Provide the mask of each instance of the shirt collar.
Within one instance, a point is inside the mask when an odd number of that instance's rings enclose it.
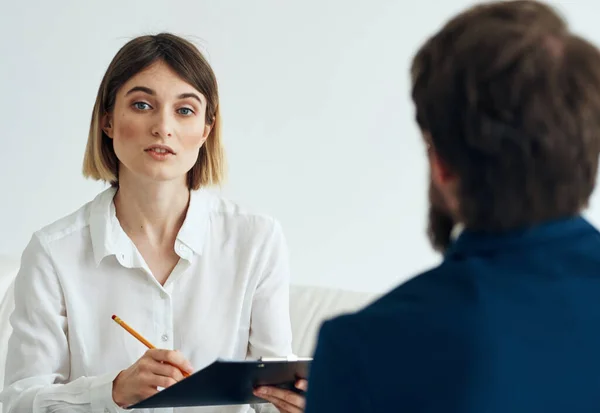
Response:
[[[460,223],[456,224],[455,224],[451,232],[451,239],[452,241],[456,241],[460,236],[464,230],[464,225]]]
[[[133,265],[135,246],[123,230],[116,216],[116,212],[113,200],[116,193],[116,188],[112,187],[100,193],[91,203],[89,223],[94,258],[97,266],[106,256],[115,255],[122,264],[129,266]],[[209,216],[213,202],[213,197],[204,189],[190,192],[190,200],[187,213],[181,228],[177,236],[175,246],[176,253],[185,259],[190,260],[194,254],[201,254],[207,237],[209,224]]]
[[[526,247],[537,243],[550,241],[566,237],[570,237],[586,233],[591,233],[596,231],[594,227],[582,216],[576,216],[567,218],[550,221],[533,226],[525,228],[498,233],[487,233],[469,230],[468,228],[462,229],[461,233],[446,252],[445,257],[512,248]]]
[[[116,192],[116,188],[110,187],[97,195],[95,199],[91,202],[89,219],[90,231],[93,252],[96,265],[100,263],[103,258],[109,255],[115,255],[124,248],[120,245],[123,241],[119,231],[120,227],[115,226],[115,221],[118,226],[118,221],[110,219],[114,215],[114,208],[113,199]]]
[[[213,198],[209,192],[204,189],[193,191],[190,192],[190,200],[186,217],[177,236],[177,240],[180,246],[182,244],[189,248],[196,254],[201,255],[205,244],[208,233],[210,215],[213,205]]]

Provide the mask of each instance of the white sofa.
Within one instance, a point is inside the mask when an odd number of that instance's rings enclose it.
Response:
[[[293,346],[294,354],[301,356],[311,356],[313,352],[319,327],[324,320],[338,314],[358,309],[375,299],[375,295],[368,293],[360,293],[309,286],[293,285],[290,292],[290,309],[293,332]],[[13,280],[19,268],[19,258],[0,256],[0,390],[3,386],[4,376],[4,366],[8,339],[11,333],[11,328],[9,322],[9,317],[14,307],[14,298],[12,288]],[[3,411],[0,403],[0,413]]]

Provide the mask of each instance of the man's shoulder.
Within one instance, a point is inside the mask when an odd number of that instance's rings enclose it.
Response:
[[[324,334],[341,338],[346,333],[355,337],[359,335],[365,339],[365,344],[369,342],[373,344],[380,342],[392,343],[398,340],[405,342],[409,336],[417,341],[420,336],[446,335],[451,329],[454,336],[461,333],[470,334],[477,321],[478,313],[476,308],[479,304],[473,279],[461,271],[458,265],[444,264],[418,275],[387,293],[359,311],[334,317],[323,325]]]
[[[410,279],[382,296],[361,311],[364,316],[389,314],[393,315],[406,312],[420,311],[421,313],[458,310],[465,305],[474,305],[477,297],[474,293],[476,281],[467,267],[459,263],[447,261]]]
[[[395,405],[402,405],[405,410],[422,408],[422,404],[432,390],[443,400],[452,400],[452,393],[460,391],[461,381],[471,373],[465,367],[465,361],[480,354],[486,339],[483,317],[476,307],[481,305],[476,295],[470,294],[475,277],[462,275],[462,266],[455,267],[443,265],[420,274],[391,291],[358,312],[339,316],[325,323],[322,328],[315,360],[316,368],[321,374],[333,376],[342,368],[347,380],[358,381],[358,387],[368,389],[367,397],[374,410],[382,410]],[[438,411],[440,406],[437,399],[432,399],[430,411]]]

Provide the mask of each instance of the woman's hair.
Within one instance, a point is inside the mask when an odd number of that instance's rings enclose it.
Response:
[[[221,139],[221,122],[219,108],[218,85],[212,68],[196,47],[190,42],[173,34],[161,33],[162,34],[141,36],[130,41],[121,48],[111,62],[100,85],[93,111],[83,164],[83,175],[87,178],[108,182],[114,186],[118,186],[118,175],[119,161],[114,151],[112,140],[103,131],[102,119],[106,113],[110,113],[114,108],[117,92],[128,80],[154,63],[160,61],[165,63],[185,81],[202,93],[206,97],[207,103],[205,119],[213,127],[205,143],[201,148],[196,163],[188,173],[187,184],[189,189],[197,189],[203,186],[220,184],[224,180],[225,170],[225,157]]]

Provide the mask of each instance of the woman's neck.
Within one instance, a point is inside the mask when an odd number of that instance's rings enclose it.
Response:
[[[119,187],[114,199],[116,215],[123,229],[130,238],[145,238],[148,243],[154,247],[167,246],[171,247],[185,219],[189,203],[190,193],[185,181],[149,182],[133,182],[127,178],[119,181]]]

